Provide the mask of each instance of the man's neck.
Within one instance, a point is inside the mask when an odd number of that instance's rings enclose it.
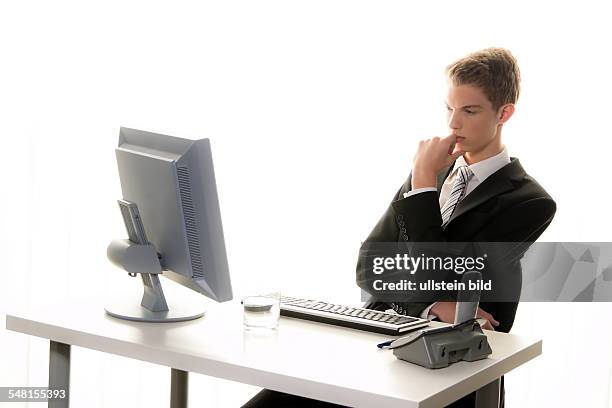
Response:
[[[467,164],[471,165],[487,159],[496,155],[500,153],[505,148],[501,141],[501,137],[497,137],[482,149],[476,152],[466,152],[463,156]]]

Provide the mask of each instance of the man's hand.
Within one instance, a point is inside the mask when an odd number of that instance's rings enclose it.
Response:
[[[413,162],[412,181],[412,189],[427,187],[436,187],[436,179],[439,172],[452,163],[465,152],[455,149],[456,141],[456,137],[452,134],[443,138],[437,137],[419,142],[419,146]]]
[[[437,302],[430,310],[430,314],[437,316],[439,320],[450,324],[454,323],[455,314],[456,306],[456,302]],[[497,327],[500,323],[495,320],[493,316],[482,309],[478,307],[476,318],[483,318],[487,320],[487,322],[483,327],[483,329],[490,330],[495,330],[493,326]]]

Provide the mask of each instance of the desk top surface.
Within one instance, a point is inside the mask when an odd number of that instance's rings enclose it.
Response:
[[[391,350],[378,350],[376,344],[389,338],[388,336],[290,318],[281,317],[278,330],[263,334],[243,330],[241,305],[236,300],[222,304],[208,303],[206,315],[194,321],[177,323],[144,323],[124,321],[108,316],[101,302],[73,300],[51,305],[40,311],[8,314],[6,318],[7,329],[60,342],[199,373],[351,406],[420,407],[442,406],[489,383],[502,375],[541,354],[541,341],[508,334],[485,331],[494,352],[489,358],[475,362],[460,362],[443,369],[431,370],[396,359]]]

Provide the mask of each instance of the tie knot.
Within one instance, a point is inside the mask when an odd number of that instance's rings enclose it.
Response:
[[[458,177],[459,177],[465,182],[467,182],[472,175],[473,177],[473,173],[469,166],[465,165],[462,165],[457,168],[458,172]]]

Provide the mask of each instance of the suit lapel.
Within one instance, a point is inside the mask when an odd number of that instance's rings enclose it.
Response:
[[[469,211],[481,204],[494,197],[512,189],[513,187],[509,180],[506,179],[495,182],[489,182],[493,176],[490,176],[467,196],[458,203],[449,221],[450,223],[456,218]]]
[[[514,188],[511,180],[520,180],[525,174],[525,173],[517,158],[512,158],[510,163],[488,177],[485,181],[480,184],[467,196],[459,202],[451,217],[449,223],[458,217],[490,199]]]

